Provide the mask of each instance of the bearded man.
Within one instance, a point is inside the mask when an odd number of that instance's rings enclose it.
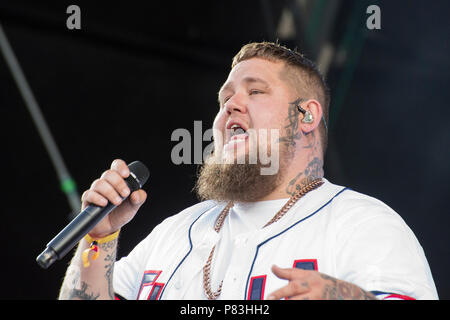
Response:
[[[262,42],[246,44],[234,58],[229,75],[219,92],[219,110],[214,122],[214,151],[201,168],[195,190],[202,201],[163,221],[125,257],[115,262],[119,230],[133,218],[146,199],[146,192],[142,189],[131,193],[124,180],[130,173],[124,160],[114,160],[111,166],[82,196],[83,208],[90,204],[104,206],[109,201],[119,206],[92,230],[80,243],[66,275],[60,294],[62,299],[186,299],[437,299],[437,293],[425,255],[415,236],[399,215],[381,201],[330,182],[324,178],[323,163],[327,145],[327,123],[330,99],[325,81],[314,64],[299,53],[275,43]],[[100,249],[98,260],[89,261],[89,250],[92,241],[96,241]],[[263,157],[266,151],[271,161]]]

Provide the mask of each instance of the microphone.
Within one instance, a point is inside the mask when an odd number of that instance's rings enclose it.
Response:
[[[58,234],[47,244],[46,248],[36,259],[37,263],[43,268],[46,269],[56,261],[62,259],[71,249],[109,213],[117,207],[109,201],[106,206],[102,207],[94,205],[89,205],[81,212]],[[139,161],[134,161],[128,165],[131,174],[125,180],[130,189],[131,193],[138,190],[145,184],[149,177],[149,170],[144,164]]]

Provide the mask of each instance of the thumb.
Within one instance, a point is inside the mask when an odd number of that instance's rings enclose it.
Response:
[[[129,198],[130,204],[134,207],[138,208],[145,202],[147,197],[147,193],[142,189],[139,189],[131,194]]]

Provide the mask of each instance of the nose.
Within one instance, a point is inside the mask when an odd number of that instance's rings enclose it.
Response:
[[[240,94],[236,93],[225,103],[225,108],[227,113],[230,115],[234,112],[245,113],[247,112],[247,104],[245,100]]]

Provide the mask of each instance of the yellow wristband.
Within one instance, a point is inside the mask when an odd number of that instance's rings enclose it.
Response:
[[[102,238],[96,239],[97,238],[93,238],[88,234],[83,238],[89,243],[91,243],[95,241],[97,244],[101,244],[109,242],[117,238],[120,232],[120,229],[114,233]]]
[[[99,249],[98,244],[101,244],[109,242],[117,238],[119,234],[120,230],[119,230],[114,233],[105,237],[99,239],[95,239],[90,236],[87,234],[84,238],[89,244],[90,242],[90,247],[86,249],[82,252],[82,259],[84,267],[89,267],[90,264],[89,259],[89,253],[93,251],[92,260],[96,260],[98,258],[99,254]]]

